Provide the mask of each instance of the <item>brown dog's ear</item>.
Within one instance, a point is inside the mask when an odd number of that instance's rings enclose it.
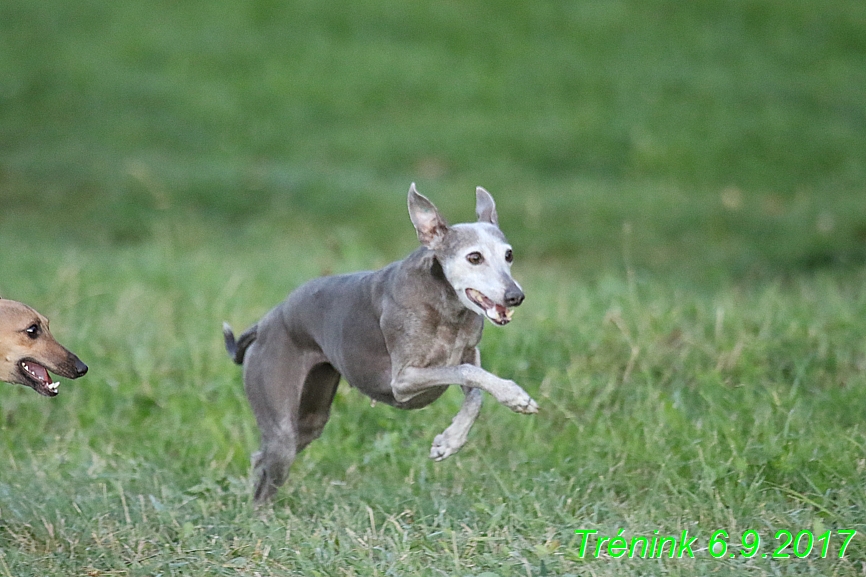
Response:
[[[476,187],[476,214],[478,222],[486,222],[494,225],[498,227],[498,217],[492,195],[482,187]]]
[[[434,249],[440,244],[448,228],[447,222],[443,219],[434,205],[416,190],[415,183],[411,183],[408,195],[408,207],[410,218],[415,228],[419,241],[427,248]]]

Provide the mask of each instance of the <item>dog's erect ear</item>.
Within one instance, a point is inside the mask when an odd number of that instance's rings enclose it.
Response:
[[[486,222],[494,225],[498,227],[498,218],[493,197],[484,188],[480,186],[476,188],[476,213],[478,222]]]
[[[428,248],[433,249],[441,242],[448,228],[447,223],[441,216],[435,206],[425,197],[416,191],[415,183],[411,183],[408,195],[408,207],[410,218],[415,228],[419,241]]]

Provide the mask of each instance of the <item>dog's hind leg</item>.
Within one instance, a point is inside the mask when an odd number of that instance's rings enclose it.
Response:
[[[253,343],[248,350],[244,362],[244,381],[246,393],[261,433],[261,450],[253,456],[254,500],[259,504],[271,498],[288,477],[290,467],[301,448],[299,431],[300,419],[299,409],[305,380],[315,362],[309,355],[286,347],[283,340],[278,352],[268,350],[268,342],[258,341]]]
[[[277,435],[267,438],[263,437],[261,450],[253,455],[252,462],[254,479],[254,502],[258,504],[268,501],[285,482],[288,477],[289,470],[296,456],[296,434],[292,431],[285,431],[284,436]]]
[[[320,436],[322,431],[330,416],[330,410],[340,379],[340,375],[329,363],[323,362],[312,367],[305,380],[299,407],[297,452],[301,451],[311,442]]]
[[[247,384],[247,392],[255,412],[262,434],[262,448],[253,458],[254,476],[254,499],[257,504],[270,499],[288,478],[289,470],[296,457],[310,442],[319,437],[330,415],[330,409],[341,375],[328,363],[322,362],[312,366],[306,374],[302,387],[293,384],[302,379],[297,367],[282,373],[289,378],[286,389],[279,391],[276,397],[260,389],[257,381],[260,377],[253,368],[245,378],[250,380]],[[258,402],[262,391],[268,399],[267,407]],[[255,356],[251,355],[250,360],[254,362]],[[274,412],[275,406],[280,408]]]

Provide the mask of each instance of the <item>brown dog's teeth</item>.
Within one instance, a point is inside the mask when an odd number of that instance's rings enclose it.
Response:
[[[38,364],[24,361],[20,364],[32,377],[43,383],[47,384],[53,382],[46,368]]]

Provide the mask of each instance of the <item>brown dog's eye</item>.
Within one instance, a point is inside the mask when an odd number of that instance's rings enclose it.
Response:
[[[484,257],[478,252],[473,252],[468,254],[466,258],[470,264],[476,265],[480,265],[484,261]]]
[[[34,324],[29,327],[25,331],[31,339],[35,339],[39,337],[41,333],[41,330],[38,324]]]
[[[508,249],[505,254],[505,258],[506,262],[511,263],[513,260],[513,253],[511,249]]]

